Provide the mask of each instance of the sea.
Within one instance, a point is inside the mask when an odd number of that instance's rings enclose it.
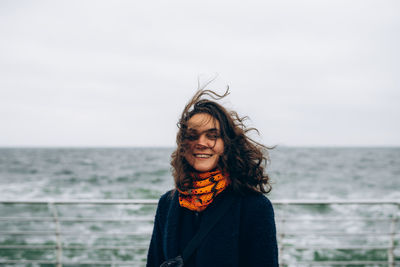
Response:
[[[162,194],[174,187],[170,167],[170,158],[173,148],[0,148],[0,266],[56,266],[52,262],[61,257],[64,262],[62,266],[144,266],[156,208],[155,204],[131,205],[68,204],[64,205],[18,204],[4,203],[11,200],[82,200],[145,199],[158,200]],[[400,205],[386,204],[379,205],[354,204],[350,205],[336,204],[290,205],[290,201],[335,201],[364,199],[374,201],[400,201],[400,147],[293,147],[279,146],[270,150],[267,171],[271,179],[272,191],[266,195],[273,203],[285,200],[287,204],[274,204],[280,251],[281,266],[317,266],[314,261],[387,261],[393,253],[394,260],[400,260],[400,222],[394,218],[400,218]],[[59,244],[63,246],[62,254],[58,254],[54,248]],[[356,266],[384,266],[377,263],[366,263]],[[114,220],[95,221],[86,218],[106,218]],[[61,237],[53,233],[58,231],[62,233]],[[343,264],[334,266],[355,266]]]

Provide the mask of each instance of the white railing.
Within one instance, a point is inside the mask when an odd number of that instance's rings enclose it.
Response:
[[[104,200],[55,200],[51,199],[25,200],[0,200],[0,207],[9,207],[5,212],[0,212],[0,264],[51,264],[59,267],[72,265],[125,266],[144,266],[147,248],[151,233],[154,211],[158,200],[128,200],[124,199]],[[399,228],[400,200],[377,200],[360,199],[356,200],[278,200],[272,201],[275,207],[276,215],[277,233],[281,266],[387,266],[391,267],[400,266],[400,232]],[[75,216],[63,216],[63,210],[67,209],[69,215],[76,206],[91,207],[102,206],[105,211],[104,216],[97,216],[104,211],[95,210],[96,216],[83,216],[79,214]],[[354,210],[357,216],[332,216],[326,212],[327,207],[346,207]],[[70,251],[111,251],[106,259],[89,259],[83,255],[75,255]],[[22,205],[42,206],[50,216],[40,216],[41,212],[35,212],[30,208],[18,213]],[[104,229],[97,224],[103,225],[108,223],[126,223],[130,226],[117,228],[109,227]],[[290,214],[299,214],[298,209],[308,210],[312,206],[323,207],[322,212],[317,209],[300,216]],[[41,254],[43,258],[29,259],[29,255],[38,250],[50,252]],[[118,245],[99,242],[107,238],[111,240],[121,240]],[[126,214],[120,206],[136,206]],[[154,209],[138,213],[138,207],[147,207]],[[108,215],[110,210],[119,210],[119,215]],[[39,242],[46,237],[53,237],[53,241]],[[84,241],[89,240],[87,245],[73,240]],[[75,224],[70,231],[68,224]],[[370,225],[382,225],[371,229]],[[93,223],[93,225],[82,227],[87,223]],[[125,254],[116,256],[122,250]],[[15,250],[19,253],[8,253]],[[132,255],[140,255],[135,259]],[[368,215],[363,217],[363,211]],[[129,237],[134,239],[124,240]],[[137,229],[132,231],[126,229]]]

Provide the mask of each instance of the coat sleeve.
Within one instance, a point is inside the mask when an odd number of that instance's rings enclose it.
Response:
[[[147,258],[147,262],[146,266],[149,267],[158,267],[162,264],[161,263],[165,261],[164,259],[162,247],[162,231],[161,231],[163,204],[163,197],[161,197],[158,204],[154,222],[153,230],[149,248]]]
[[[258,195],[256,196],[250,196],[244,199],[242,215],[243,215],[242,219],[240,235],[240,253],[239,258],[240,262],[240,266],[252,267],[259,266],[265,266],[272,267],[279,266],[278,259],[278,250],[277,246],[275,222],[273,208],[271,203],[264,195]]]

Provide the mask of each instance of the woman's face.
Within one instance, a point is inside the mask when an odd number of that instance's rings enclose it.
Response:
[[[213,117],[206,113],[199,113],[194,115],[188,120],[187,135],[188,149],[185,154],[185,158],[194,169],[200,172],[210,171],[216,167],[220,156],[224,153],[224,143],[220,135],[220,123]]]

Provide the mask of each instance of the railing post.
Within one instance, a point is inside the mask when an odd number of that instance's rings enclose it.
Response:
[[[56,231],[55,233],[57,246],[55,247],[57,248],[56,253],[56,266],[58,267],[62,267],[62,248],[61,235],[60,226],[57,209],[55,205],[51,202],[47,204],[50,206],[50,207],[53,213],[53,217],[56,229]]]
[[[282,206],[282,210],[281,214],[282,218],[280,221],[280,237],[279,254],[278,253],[279,260],[279,264],[283,266],[285,266],[283,259],[284,248],[284,244],[285,230],[286,209],[288,208],[288,204],[287,203],[283,205]]]
[[[395,243],[396,229],[396,224],[398,220],[397,212],[393,214],[392,218],[391,216],[390,231],[390,236],[388,252],[388,267],[394,267],[395,265],[395,258],[394,254],[396,242]],[[397,205],[398,209],[399,210],[400,205]]]

